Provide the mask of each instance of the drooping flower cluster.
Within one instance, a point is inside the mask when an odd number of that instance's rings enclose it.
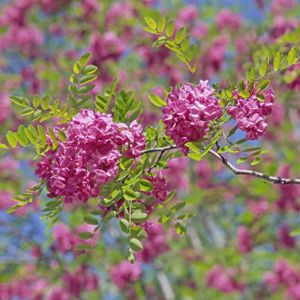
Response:
[[[266,273],[264,277],[264,281],[271,292],[275,293],[280,290],[282,291],[285,290],[284,294],[287,296],[283,299],[300,300],[300,278],[298,270],[291,267],[285,260],[281,259],[281,260],[277,261],[274,268],[274,271]]]
[[[274,100],[274,92],[270,87],[263,92],[264,100],[259,100],[257,93],[254,87],[253,93],[247,98],[243,98],[238,92],[233,93],[236,98],[235,105],[228,107],[228,114],[232,116],[237,122],[239,129],[245,131],[247,139],[252,140],[257,139],[265,133],[267,126],[266,117],[271,114]]]
[[[111,273],[112,282],[120,289],[124,289],[127,285],[136,281],[141,277],[142,273],[140,263],[136,262],[132,264],[128,261],[122,261],[120,264],[116,265],[112,268]]]
[[[167,99],[167,106],[163,107],[163,121],[166,127],[166,134],[173,139],[177,146],[184,147],[185,142],[196,141],[208,135],[210,122],[219,118],[222,113],[222,109],[217,98],[214,95],[214,89],[209,86],[207,81],[202,81],[202,79],[196,87],[190,83],[185,83],[181,88],[174,87]]]
[[[237,231],[237,247],[240,252],[245,254],[251,252],[253,246],[252,245],[252,239],[251,234],[248,228],[244,226],[239,226],[238,230]]]
[[[141,126],[136,121],[132,122],[130,126],[122,123],[115,123],[110,115],[98,113],[85,109],[76,115],[69,124],[66,133],[66,141],[60,142],[56,150],[51,150],[44,154],[36,165],[36,174],[41,178],[46,180],[49,193],[49,197],[63,196],[64,202],[80,201],[85,202],[91,197],[96,197],[99,193],[102,186],[115,178],[118,172],[118,164],[119,160],[123,154],[132,157],[137,157],[145,146],[145,138],[143,135]]]
[[[238,291],[242,291],[245,287],[246,286],[242,283],[238,282],[236,278],[237,275],[235,270],[231,268],[226,268],[220,265],[216,265],[209,271],[206,277],[206,283],[208,287],[213,288],[220,291],[224,293],[230,293]]]
[[[142,261],[147,263],[152,262],[155,258],[164,253],[169,249],[166,239],[166,234],[163,225],[161,225],[158,221],[155,221],[151,222],[147,222],[143,225],[147,233],[147,238],[143,243],[143,250],[137,254],[137,258]]]

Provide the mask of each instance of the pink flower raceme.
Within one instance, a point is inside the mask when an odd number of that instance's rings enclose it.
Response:
[[[143,135],[141,126],[136,121],[132,122],[130,126],[122,123],[115,123],[110,115],[98,113],[85,109],[76,115],[68,125],[66,132],[67,137],[65,142],[59,142],[57,149],[55,151],[51,150],[44,154],[36,165],[36,174],[41,178],[47,180],[47,186],[49,193],[49,197],[63,196],[64,202],[81,201],[85,202],[91,197],[96,197],[99,193],[102,186],[115,178],[118,172],[118,163],[120,158],[123,154],[132,157],[137,157],[145,146],[145,138]]]
[[[216,18],[218,29],[221,30],[224,28],[228,28],[232,30],[237,30],[239,29],[241,25],[242,19],[240,15],[233,12],[229,9],[227,8],[223,8],[217,16]]]
[[[277,231],[277,236],[280,246],[282,246],[288,248],[295,248],[296,244],[296,239],[292,236],[290,234],[290,229],[288,225],[284,223],[283,223],[279,225]]]
[[[234,105],[228,108],[228,114],[232,116],[237,122],[239,129],[246,131],[247,135],[246,134],[247,139],[252,140],[257,139],[265,133],[267,127],[266,118],[272,111],[273,104],[274,100],[274,94],[273,90],[269,88],[263,92],[264,100],[259,100],[255,88],[252,93],[247,99],[240,96],[240,94],[236,91],[233,95],[236,97]]]
[[[143,225],[147,233],[147,237],[145,241],[143,243],[143,250],[138,253],[137,255],[138,259],[144,262],[151,262],[157,257],[168,251],[169,248],[167,244],[165,230],[164,232],[164,227],[156,221],[152,221],[154,222],[147,222]]]
[[[209,123],[219,118],[222,114],[222,109],[219,104],[219,100],[214,96],[214,89],[209,86],[207,81],[202,81],[202,79],[196,87],[190,83],[186,83],[181,87],[174,87],[167,99],[167,106],[163,107],[163,121],[166,127],[166,134],[173,139],[177,146],[183,147],[185,152],[188,150],[183,146],[187,142],[199,140],[207,135],[209,131]]]
[[[227,268],[222,267],[224,266],[216,265],[209,271],[206,277],[206,284],[208,287],[216,289],[224,293],[230,293],[238,291],[242,291],[245,287],[245,285],[240,283],[235,279],[236,275],[235,269]]]
[[[120,289],[124,289],[127,285],[132,283],[136,281],[141,277],[142,273],[140,264],[137,262],[133,264],[132,264],[128,261],[124,261],[119,264],[113,267],[111,271],[111,278],[114,284]]]
[[[248,229],[244,226],[240,226],[237,231],[237,247],[240,252],[245,254],[251,252],[252,248],[252,238],[250,233]]]

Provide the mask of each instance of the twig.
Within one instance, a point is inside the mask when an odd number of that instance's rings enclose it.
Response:
[[[209,150],[209,153],[220,161],[231,170],[234,174],[239,175],[243,175],[255,177],[264,179],[267,181],[277,184],[300,184],[300,179],[296,178],[285,178],[278,176],[271,176],[260,172],[247,169],[241,169],[237,168],[223,156],[219,153],[213,150]],[[143,155],[148,153],[159,152],[163,154],[165,151],[177,149],[178,147],[174,145],[163,147],[157,148],[153,148],[145,150],[140,154]]]
[[[237,168],[224,157],[220,154],[213,150],[210,150],[209,153],[213,156],[219,160],[233,172],[234,174],[239,175],[247,175],[249,176],[261,178],[273,183],[278,184],[300,184],[300,179],[294,178],[296,179],[287,178],[283,178],[279,176],[270,176],[266,174],[260,172],[247,169],[241,169]]]

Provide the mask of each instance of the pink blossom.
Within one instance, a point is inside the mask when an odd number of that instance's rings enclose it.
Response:
[[[78,243],[78,238],[76,234],[72,232],[72,230],[64,224],[60,223],[58,223],[55,227],[53,233],[53,237],[56,245],[58,249],[61,253],[65,254],[70,251],[73,251],[75,247]]]
[[[168,251],[169,248],[166,241],[166,235],[164,229],[164,227],[156,221],[152,221],[154,222],[147,222],[143,225],[147,233],[147,237],[143,242],[143,250],[139,252],[138,253],[137,255],[138,259],[144,262],[151,262],[157,257]]]
[[[245,254],[251,252],[253,246],[252,245],[252,239],[251,234],[248,228],[244,226],[239,226],[237,232],[237,247],[240,252]]]
[[[51,300],[70,300],[70,298],[68,292],[63,288],[62,288],[57,287],[52,289],[48,298],[46,299]]]
[[[2,125],[10,116],[11,112],[11,108],[10,101],[7,95],[5,94],[0,94],[0,124]]]
[[[133,264],[126,260],[117,265],[114,266],[111,271],[111,277],[112,281],[119,289],[123,289],[124,288],[128,285],[136,281],[141,277],[142,273],[141,267],[139,263],[137,261]]]
[[[275,17],[270,33],[271,38],[276,40],[278,38],[284,34],[293,30],[296,29],[299,23],[297,20],[291,18],[287,18],[281,15]]]
[[[243,290],[244,289],[244,285],[237,282],[235,278],[235,272],[233,269],[227,268],[222,267],[224,266],[216,265],[207,273],[206,278],[206,284],[208,287],[216,289],[224,293],[230,293]]]
[[[249,209],[253,214],[254,216],[258,218],[267,212],[269,208],[269,204],[267,200],[263,199],[261,199],[256,201],[254,200],[248,200],[246,204]]]
[[[153,190],[147,193],[150,195],[154,196],[155,200],[155,202],[163,202],[167,197],[168,191],[167,186],[167,182],[165,178],[163,176],[162,171],[158,172],[153,176],[148,176],[145,178],[151,182],[153,186]]]
[[[210,78],[216,73],[220,71],[223,65],[225,58],[225,56],[229,42],[229,40],[227,36],[223,35],[216,37],[212,42],[209,48],[204,54],[201,58],[200,61],[199,65],[201,65],[204,69],[204,73],[206,77],[206,78]]]
[[[287,248],[294,248],[296,244],[296,242],[295,238],[290,235],[290,229],[288,225],[283,223],[279,225],[277,231],[277,237],[280,245]]]
[[[229,9],[227,8],[223,8],[219,13],[216,18],[216,22],[219,30],[226,28],[233,30],[239,30],[240,26],[241,26],[242,18],[239,14],[233,12]]]
[[[185,83],[181,88],[174,87],[167,98],[167,106],[162,108],[163,115],[162,119],[166,127],[166,134],[173,139],[177,146],[183,147],[185,153],[187,153],[187,149],[183,146],[187,142],[199,140],[207,135],[209,131],[209,123],[219,118],[222,114],[222,109],[219,104],[219,100],[214,96],[214,90],[209,86],[207,81],[200,81],[196,87],[190,83]]]
[[[47,180],[48,196],[51,197],[63,196],[66,203],[76,201],[86,202],[91,197],[95,197],[99,194],[101,187],[115,178],[119,172],[118,163],[122,153],[130,157],[136,157],[140,155],[141,151],[145,146],[145,138],[142,132],[142,127],[134,121],[129,127],[126,124],[113,122],[111,115],[96,113],[90,110],[81,110],[72,120],[68,125],[66,132],[67,138],[65,142],[60,142],[55,152],[51,150],[44,154],[36,165],[36,174],[41,178]]]
[[[208,25],[206,23],[199,21],[193,27],[192,32],[192,36],[199,39],[204,38],[206,36],[207,36],[209,29],[208,30]]]
[[[257,139],[265,133],[267,127],[266,118],[270,113],[271,115],[274,99],[274,94],[273,90],[269,88],[263,92],[264,100],[259,100],[255,88],[254,89],[251,95],[246,99],[240,96],[238,92],[235,92],[235,105],[228,107],[228,114],[232,116],[237,122],[239,129],[246,131],[247,135],[246,134],[247,139],[252,140]]]
[[[213,185],[213,172],[212,168],[210,164],[207,160],[202,160],[195,165],[195,170],[197,182],[197,186],[202,189],[207,189],[212,187]]]
[[[188,160],[184,157],[179,157],[177,158],[173,158],[168,161],[168,167],[162,171],[164,177],[166,177],[168,190],[176,189],[178,191],[187,192],[189,187],[188,168]],[[180,174],[180,176],[177,175]]]
[[[277,13],[281,14],[285,11],[287,10],[291,10],[296,7],[297,3],[296,0],[273,0],[272,2],[271,9],[273,13]]]

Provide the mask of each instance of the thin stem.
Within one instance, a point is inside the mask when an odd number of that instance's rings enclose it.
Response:
[[[209,150],[208,154],[209,153],[220,161],[229,169],[235,174],[238,175],[252,176],[253,177],[261,178],[267,181],[277,184],[300,184],[300,179],[296,178],[285,178],[278,176],[272,176],[265,174],[261,172],[255,171],[248,169],[241,169],[237,168],[223,156],[219,153],[213,150]],[[152,148],[145,150],[140,154],[143,155],[148,153],[161,152],[161,155],[166,151],[177,149],[178,147],[174,145],[164,147],[156,148]]]
[[[288,178],[284,178],[279,176],[271,176],[260,172],[247,169],[241,169],[237,168],[225,158],[225,157],[213,150],[210,150],[209,153],[220,161],[231,170],[234,174],[239,175],[244,175],[261,178],[273,183],[278,184],[300,184],[300,179],[295,178],[295,179]]]

